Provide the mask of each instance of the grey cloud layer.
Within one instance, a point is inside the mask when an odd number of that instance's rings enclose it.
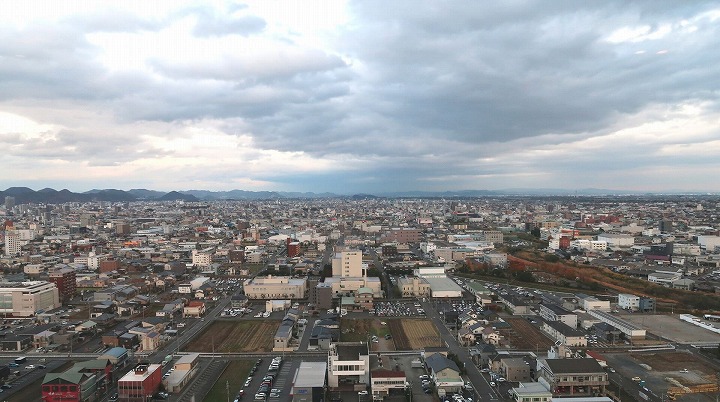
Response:
[[[364,171],[371,176],[385,169],[402,181],[455,174],[478,176],[511,172],[476,161],[498,147],[492,145],[553,134],[559,145],[565,136],[575,138],[606,133],[614,123],[651,105],[702,101],[717,110],[720,85],[717,19],[698,17],[715,4],[711,2],[565,2],[523,1],[480,4],[437,2],[385,2],[364,0],[351,3],[352,22],[327,50],[301,46],[287,38],[287,46],[254,59],[229,49],[222,59],[176,63],[158,58],[148,61],[153,77],[140,72],[108,73],[94,59],[98,52],[83,35],[90,31],[123,31],[156,30],[170,21],[153,21],[121,13],[109,21],[108,15],[80,16],[54,26],[31,25],[21,32],[0,28],[0,101],[26,103],[35,99],[52,99],[95,103],[112,110],[118,122],[226,119],[226,132],[250,132],[256,145],[268,149],[305,152],[317,156],[349,155],[383,164]],[[230,18],[226,11],[197,6],[177,14],[195,17],[194,35],[201,37],[236,35],[248,38],[262,34],[268,26],[265,20],[249,14]],[[651,34],[668,23],[674,31],[665,37],[617,44],[605,40],[618,28],[648,26]],[[92,135],[72,139],[65,133],[56,140],[91,148]],[[133,157],[121,146],[110,149],[111,160],[121,162]],[[695,33],[683,31],[683,19],[698,28]],[[639,161],[626,156],[617,166],[628,166]]]

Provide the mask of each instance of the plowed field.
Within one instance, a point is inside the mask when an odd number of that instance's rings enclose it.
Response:
[[[216,352],[236,353],[237,352],[268,352],[272,350],[273,338],[279,325],[279,321],[243,321],[239,322],[227,321],[215,321],[183,348],[183,351],[207,353]]]
[[[418,350],[427,347],[435,347],[442,346],[442,342],[438,331],[430,320],[414,319],[398,319],[394,320],[388,320],[388,325],[395,342],[395,345],[398,350]]]

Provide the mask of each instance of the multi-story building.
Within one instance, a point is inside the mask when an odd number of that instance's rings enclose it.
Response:
[[[539,315],[546,321],[560,321],[573,328],[577,328],[577,315],[562,307],[552,304],[540,304],[538,311]]]
[[[546,387],[539,383],[533,382],[520,382],[518,387],[513,387],[509,392],[511,399],[515,402],[550,402],[552,399],[552,394]]]
[[[192,250],[192,265],[200,267],[206,267],[211,265],[212,259],[212,251],[206,250]]]
[[[15,197],[10,196],[6,196],[5,199],[5,209],[9,211],[10,210],[16,205],[16,202]]]
[[[347,250],[336,253],[332,260],[332,277],[364,277],[366,274],[363,269],[362,258],[362,252],[358,250],[353,250],[349,251]]]
[[[158,390],[162,380],[162,372],[160,364],[153,364],[141,363],[118,380],[118,391],[119,401],[124,402],[145,402],[151,399]]]
[[[605,393],[605,388],[609,383],[607,373],[594,358],[563,358],[561,359],[545,359],[538,360],[538,369],[536,374],[539,382],[552,392],[553,396],[557,397],[561,397],[589,395],[599,395]]]
[[[564,345],[570,346],[583,347],[587,347],[587,340],[585,332],[571,327],[560,321],[545,321],[543,324],[543,330],[549,334],[554,339]]]
[[[76,275],[75,270],[68,268],[60,268],[49,273],[49,281],[55,284],[58,290],[60,301],[63,303],[67,302],[76,296]]]
[[[306,289],[306,280],[282,276],[274,277],[270,275],[266,277],[256,277],[245,281],[244,288],[245,294],[250,299],[299,299],[305,297]]]
[[[406,387],[407,378],[405,372],[401,371],[388,370],[383,369],[372,370],[371,381],[371,391],[374,400],[381,400],[391,392],[391,390],[404,390]]]
[[[430,290],[431,290],[429,282],[425,279],[420,277],[410,277],[412,278],[401,277],[398,281],[398,287],[399,287],[403,297],[425,297],[430,296]]]
[[[635,295],[629,294],[620,293],[618,296],[618,306],[621,308],[632,311],[636,311],[639,309],[639,305],[640,297]]]
[[[41,310],[50,310],[61,306],[59,298],[59,291],[55,284],[44,281],[33,281],[29,282],[8,282],[0,283],[0,313],[7,315],[28,317],[34,315]]]
[[[337,389],[340,384],[370,384],[370,368],[368,344],[363,342],[340,342],[331,344],[328,354],[328,387]]]
[[[12,228],[8,228],[5,232],[5,248],[4,246],[5,255],[10,256],[15,256],[21,253],[21,249],[22,243],[18,231]]]
[[[100,382],[98,381],[98,377],[95,373],[77,372],[70,370],[65,372],[55,373],[49,373],[45,375],[41,388],[42,402],[83,402],[96,400],[98,394]]]
[[[385,234],[384,241],[388,242],[405,243],[419,243],[422,239],[422,232],[420,229],[406,228],[394,228],[390,230]]]

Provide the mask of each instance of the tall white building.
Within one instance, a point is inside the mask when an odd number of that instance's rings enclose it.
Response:
[[[20,237],[18,233],[15,229],[8,229],[5,233],[5,255],[12,256],[20,254],[21,250],[21,241]]]
[[[367,276],[363,269],[362,258],[362,252],[357,250],[351,251],[343,251],[336,253],[332,260],[332,277],[353,277],[357,278]]]

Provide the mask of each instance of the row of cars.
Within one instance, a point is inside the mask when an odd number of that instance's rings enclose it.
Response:
[[[269,367],[266,375],[264,376],[260,386],[254,396],[254,400],[259,401],[265,401],[268,397],[274,399],[280,398],[281,389],[272,388],[273,383],[282,364],[282,358],[278,356],[279,357],[274,357]],[[244,384],[244,388],[250,387],[252,377],[262,360],[259,358],[255,365],[251,370],[250,375]]]
[[[425,315],[424,311],[417,302],[414,306],[412,303],[404,302],[379,302],[374,304],[374,311],[370,311],[378,316],[408,316]]]

